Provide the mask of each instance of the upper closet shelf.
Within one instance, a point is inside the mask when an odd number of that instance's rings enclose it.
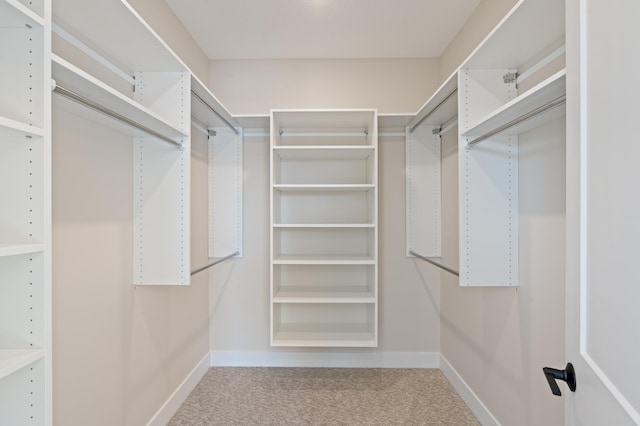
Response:
[[[124,0],[95,1],[75,0],[55,0],[53,7],[54,22],[71,34],[80,39],[90,47],[124,70],[128,70],[132,74],[137,71],[153,72],[188,71],[186,66],[128,3]],[[126,31],[119,30],[126,27]]]
[[[223,127],[229,127],[234,133],[238,134],[238,124],[221,103],[197,77],[191,74],[191,112],[192,116],[197,123],[208,129]]]
[[[8,118],[0,116],[0,138],[3,139],[11,135],[14,136],[18,135],[31,136],[31,137],[36,136],[40,137],[44,136],[44,129],[37,127]]]
[[[176,127],[166,121],[157,114],[117,91],[63,59],[53,54],[52,72],[56,85],[66,88],[98,104],[146,127],[159,134],[171,139],[176,140],[188,136],[188,131]],[[122,126],[122,131],[130,130],[133,136],[145,137],[146,133],[129,126]]]
[[[457,72],[454,72],[440,87],[420,109],[416,114],[414,119],[409,122],[409,131],[412,132],[420,125],[440,126],[444,124],[448,121],[457,116],[458,108],[457,83]]]
[[[545,113],[538,114],[516,124],[510,125],[530,113],[542,109],[551,103],[561,103],[566,92],[566,70],[562,70],[551,76],[526,92],[510,101],[481,120],[462,133],[463,137],[475,138],[495,132],[503,128],[499,133],[512,135],[525,132],[564,115],[564,108],[554,108]]]
[[[519,67],[538,55],[546,48],[564,37],[565,29],[565,21],[564,2],[555,0],[520,0],[517,4],[471,54],[461,67],[465,69],[494,69],[515,68]]]
[[[19,28],[28,25],[31,27],[44,27],[44,19],[18,1],[16,0],[4,0],[0,5],[0,28]]]

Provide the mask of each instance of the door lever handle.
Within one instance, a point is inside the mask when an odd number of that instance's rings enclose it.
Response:
[[[574,367],[571,363],[567,363],[567,364],[564,370],[560,370],[548,367],[544,367],[543,371],[546,378],[553,394],[557,396],[562,396],[561,392],[556,380],[561,380],[566,382],[569,388],[574,393],[576,389],[576,379]]]

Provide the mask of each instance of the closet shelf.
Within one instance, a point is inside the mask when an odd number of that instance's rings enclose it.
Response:
[[[43,358],[45,354],[45,351],[41,349],[32,350],[20,349],[0,349],[0,380],[19,370]]]
[[[495,28],[471,54],[463,64],[462,69],[495,69],[518,68],[540,53],[546,48],[564,37],[565,31],[565,17],[564,2],[555,0],[520,0],[518,4],[511,10]]]
[[[309,256],[301,255],[295,256],[275,256],[273,260],[273,264],[296,265],[375,265],[375,260],[372,256],[344,255]]]
[[[43,128],[42,128],[8,118],[0,116],[0,138],[4,139],[10,136],[31,136],[42,137],[46,134]]]
[[[192,74],[191,77],[191,114],[193,119],[208,129],[223,127],[229,127],[234,129],[234,132],[237,132],[238,125],[236,121],[222,104],[198,78]],[[209,109],[207,105],[211,107],[214,112]]]
[[[274,184],[273,186],[274,190],[285,192],[295,192],[299,191],[310,192],[366,192],[375,189],[375,185],[371,184],[297,184]]]
[[[93,101],[108,109],[112,110],[156,132],[174,140],[188,136],[188,131],[179,128],[169,123],[157,114],[124,95],[60,57],[53,54],[52,73],[56,83]],[[119,126],[118,129],[125,132],[129,132],[134,136],[147,137],[146,133],[129,126]],[[110,118],[108,123],[115,123]]]
[[[320,347],[372,347],[376,346],[375,336],[366,324],[328,324],[298,323],[287,323],[281,325],[274,331],[273,346],[297,346]]]
[[[490,132],[560,97],[566,94],[566,70],[561,70],[524,93],[518,96],[481,120],[462,133],[463,137],[473,138]],[[550,111],[537,116],[504,130],[501,134],[510,135],[523,133],[564,115],[564,108],[555,108]]]
[[[375,303],[375,297],[369,287],[363,286],[283,286],[276,293],[273,300],[274,303],[360,303],[371,304]]]
[[[14,244],[0,243],[0,257],[12,256],[17,255],[35,253],[44,252],[44,244],[24,244],[26,243],[18,244]]]
[[[320,146],[316,145],[300,146],[293,146],[281,145],[273,147],[274,153],[281,159],[285,159],[300,160],[305,159],[324,160],[347,159],[366,159],[374,153],[375,147],[368,145],[332,145]]]
[[[5,0],[0,3],[0,28],[25,28],[25,24],[33,27],[44,27],[44,19],[18,1],[19,0]],[[24,24],[19,27],[15,26],[17,21]]]
[[[275,228],[303,228],[307,229],[322,228],[375,228],[375,224],[369,223],[313,223],[305,224],[294,223],[296,224],[288,223],[274,223],[273,226]]]
[[[446,80],[417,112],[414,119],[407,124],[410,129],[415,129],[418,125],[440,126],[458,114],[458,98],[457,94],[458,80],[457,70]]]
[[[67,31],[80,39],[124,71],[131,73],[135,71],[164,72],[188,71],[188,68],[168,46],[125,0],[105,1],[63,0],[56,0],[53,5],[54,22]]]

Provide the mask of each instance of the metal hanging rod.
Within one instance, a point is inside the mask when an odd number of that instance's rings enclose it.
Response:
[[[212,107],[201,97],[194,91],[192,90],[191,92],[192,96],[198,100],[200,102],[211,112],[219,118],[237,135],[239,134],[239,130],[235,127],[226,119]]]
[[[239,251],[237,251],[232,254],[229,255],[222,258],[220,258],[209,264],[197,269],[193,271],[192,271],[190,275],[192,276],[207,269],[224,261],[239,255]]]
[[[414,125],[409,130],[410,133],[413,133],[417,127],[419,127],[420,124],[434,113],[441,107],[450,99],[457,94],[458,89],[456,88],[439,103],[433,108]]]
[[[467,142],[466,147],[470,148],[479,143],[516,125],[533,118],[541,114],[566,103],[566,95],[563,95],[555,99],[503,125],[472,140]]]
[[[91,109],[104,114],[118,121],[136,128],[142,131],[180,148],[182,148],[182,144],[166,136],[128,118],[114,111],[100,105],[74,92],[59,85],[55,84],[53,91],[72,100],[82,104]]]
[[[409,253],[410,254],[427,262],[452,274],[459,277],[459,272],[458,272],[439,263],[434,261],[429,258],[416,253],[412,250],[410,250]]]

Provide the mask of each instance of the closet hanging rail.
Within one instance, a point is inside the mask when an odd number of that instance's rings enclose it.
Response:
[[[559,97],[511,121],[500,126],[495,129],[467,142],[466,147],[470,148],[479,143],[516,125],[533,118],[541,114],[566,103],[566,94]]]
[[[410,254],[427,262],[452,274],[456,276],[459,276],[459,272],[458,272],[439,263],[434,261],[429,258],[416,253],[412,250],[409,251]]]
[[[53,90],[56,93],[82,104],[91,109],[104,114],[116,120],[136,128],[173,145],[182,148],[182,144],[141,124],[134,121],[116,112],[102,106],[74,92],[56,84]]]
[[[212,107],[201,97],[194,91],[192,90],[191,92],[192,96],[198,100],[200,102],[211,112],[219,118],[237,135],[239,134],[239,131],[226,119],[220,114]]]
[[[193,271],[192,271],[190,275],[192,276],[207,269],[220,263],[224,261],[239,255],[239,251],[237,251],[232,254],[229,255],[222,258],[220,258],[209,264],[197,269]]]
[[[417,127],[419,127],[421,123],[429,117],[434,113],[454,96],[457,94],[458,89],[456,88],[439,103],[435,106],[415,124],[409,130],[410,133],[413,133]]]

